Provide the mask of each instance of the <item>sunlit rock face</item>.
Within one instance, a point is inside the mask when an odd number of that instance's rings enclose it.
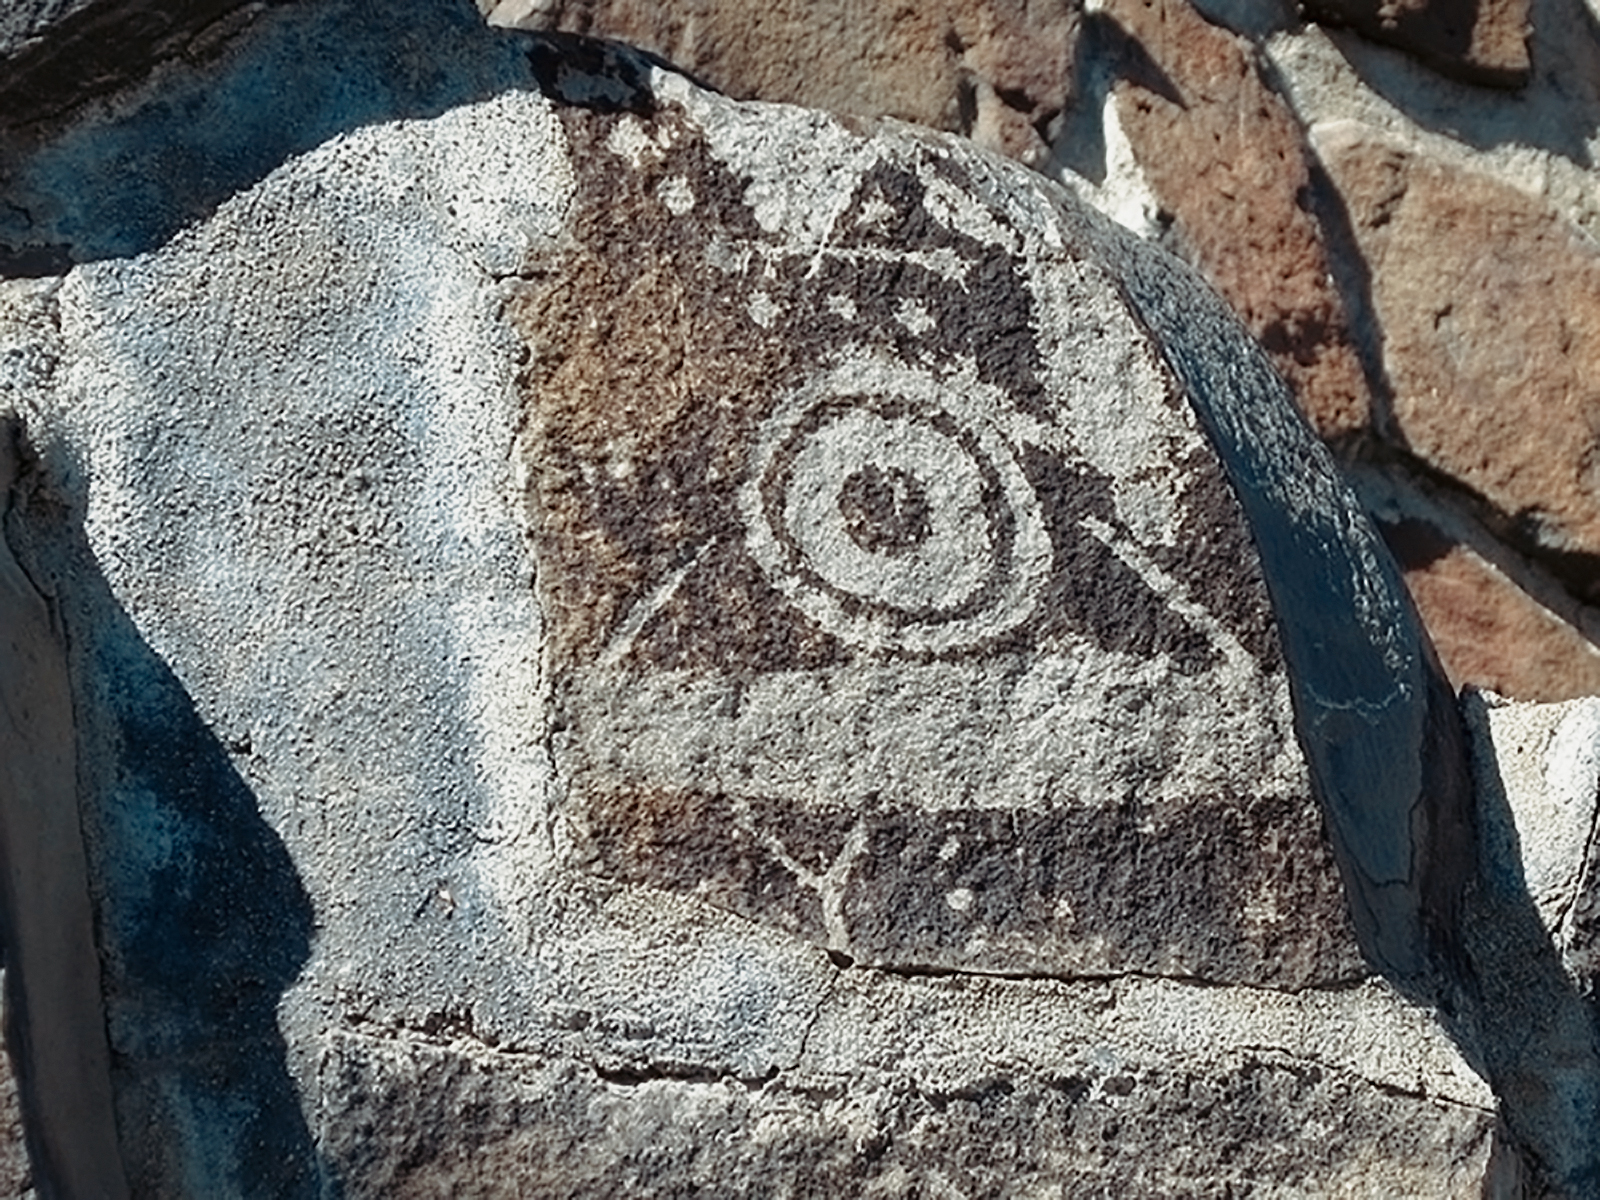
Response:
[[[1097,975],[1124,970],[1281,985],[1344,979],[1361,970],[1294,729],[1283,653],[1249,526],[1184,390],[1094,243],[1095,232],[1044,185],[931,136],[872,136],[803,110],[734,107],[670,81],[634,103],[563,108],[576,174],[570,241],[515,290],[509,313],[530,348],[523,375],[531,532],[542,612],[561,817],[573,864],[601,875],[690,893],[874,965]]]
[[[310,5],[261,14],[221,56],[52,135],[6,181],[21,240],[77,261],[66,274],[4,284],[0,396],[26,451],[4,531],[30,581],[55,598],[72,685],[80,805],[123,1160],[135,1194],[430,1194],[491,1183],[522,1194],[604,1194],[728,1181],[731,1192],[1007,1175],[1181,1189],[1184,1177],[1281,1179],[1285,1187],[1447,1194],[1482,1182],[1494,1123],[1487,1092],[1429,1018],[1369,976],[1373,967],[1418,987],[1450,934],[1469,845],[1456,715],[1391,563],[1261,355],[1191,274],[1106,225],[1050,183],[941,135],[720,98],[633,53],[581,39],[494,34],[446,4]],[[933,1120],[941,1147],[1025,1137],[993,1164],[883,1148]],[[638,1174],[645,1140],[726,1150]],[[231,146],[215,110],[262,134],[248,154]],[[311,53],[338,33],[337,74]],[[441,1133],[437,1106],[476,1115]]]

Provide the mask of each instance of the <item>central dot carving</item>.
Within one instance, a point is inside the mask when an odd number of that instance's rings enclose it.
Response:
[[[844,480],[838,498],[838,505],[848,536],[860,548],[871,553],[893,556],[914,548],[927,539],[931,531],[930,508],[926,491],[921,482],[909,472],[896,468],[885,470],[869,463]]]

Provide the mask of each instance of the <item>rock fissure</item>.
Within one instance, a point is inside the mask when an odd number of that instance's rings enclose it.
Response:
[[[1255,1053],[1305,1064],[1314,1070],[1325,1071],[1357,1079],[1387,1095],[1473,1112],[1493,1113],[1494,1107],[1475,1105],[1430,1092],[1422,1088],[1408,1088],[1389,1080],[1357,1071],[1314,1055],[1309,1055],[1283,1046],[1267,1044],[1247,1044],[1229,1048],[1234,1052],[1245,1054]]]
[[[947,978],[970,977],[1002,982],[1112,983],[1122,979],[1139,979],[1210,990],[1219,989],[1287,995],[1348,992],[1367,986],[1375,976],[1366,974],[1319,981],[1296,986],[1276,986],[1189,975],[1165,974],[1153,971],[1127,970],[1096,972],[1012,972],[953,968],[934,965],[869,963],[857,962],[842,969],[864,971],[905,978]]]

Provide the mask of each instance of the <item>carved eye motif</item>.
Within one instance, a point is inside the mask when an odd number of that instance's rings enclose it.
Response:
[[[775,588],[802,612],[845,643],[871,650],[934,653],[970,648],[1008,633],[1030,617],[1052,569],[1052,548],[1037,498],[996,425],[1007,414],[982,411],[995,398],[957,390],[931,375],[875,362],[867,369],[841,369],[823,376],[781,402],[759,431],[741,501],[749,550]]]

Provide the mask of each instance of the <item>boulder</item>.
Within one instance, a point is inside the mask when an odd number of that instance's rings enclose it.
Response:
[[[721,98],[631,50],[578,38],[493,33],[452,3],[330,1],[263,12],[216,60],[172,69],[121,108],[88,116],[19,161],[0,198],[31,221],[7,248],[62,247],[72,270],[0,290],[6,391],[29,450],[11,490],[5,545],[60,621],[116,1130],[133,1195],[660,1194],[1051,1186],[1216,1194],[1264,1179],[1289,1196],[1346,1190],[1467,1196],[1507,1170],[1491,1095],[1438,1019],[1410,999],[1442,988],[1473,857],[1465,748],[1455,707],[1393,563],[1260,351],[1190,271],[1104,222],[1048,181],[945,135]]]
[[[1525,701],[1560,701],[1600,694],[1600,649],[1573,626],[1529,595],[1481,553],[1425,517],[1408,515],[1380,522],[1380,529],[1400,564],[1447,673],[1458,688],[1468,684]]]
[[[598,1197],[621,1195],[918,1194],[929,1187],[972,1196],[1133,1194],[1221,1197],[1255,1189],[1279,1196],[1406,1195],[1470,1198],[1496,1193],[1509,1174],[1484,1085],[1440,1038],[1432,1018],[1375,983],[1338,993],[1188,987],[1159,979],[1099,982],[910,979],[851,971],[841,977],[796,1066],[759,1085],[731,1078],[677,1079],[622,1073],[601,1077],[557,1057],[489,1051],[469,1043],[336,1035],[325,1048],[327,1151],[355,1195],[428,1196],[448,1193]]]
[[[754,6],[737,0],[695,0],[667,5],[644,0],[478,0],[491,23],[512,28],[568,32],[616,39],[654,52],[733,97],[794,103],[865,117],[889,116],[968,135],[981,145],[1036,165],[1048,157],[1052,125],[1071,97],[1081,0],[1001,0],[976,5],[953,0],[907,5],[862,4],[841,0],[779,0]]]
[[[1336,443],[1364,432],[1370,422],[1371,399],[1345,305],[1336,285],[1333,255],[1314,207],[1313,154],[1295,114],[1262,74],[1251,43],[1205,20],[1184,0],[1111,0],[1100,10],[1136,47],[1141,69],[1128,72],[1114,87],[1117,120],[1154,198],[1171,221],[1174,247],[1200,269],[1240,316],[1293,387],[1300,406],[1322,436]]]
[[[9,337],[0,316],[0,345],[6,349],[6,376],[0,379],[0,927],[5,949],[5,1018],[15,1062],[7,1055],[1,1092],[14,1106],[19,1090],[27,1100],[31,1140],[41,1176],[65,1194],[116,1197],[126,1194],[113,1119],[109,1061],[75,771],[76,748],[71,685],[59,617],[8,548],[6,530],[21,464],[13,423],[6,410],[7,392],[24,388],[45,356],[28,353]],[[17,1121],[1,1126],[0,1159],[14,1180],[26,1162]]]
[[[1558,704],[1513,703],[1491,693],[1468,693],[1468,711],[1476,741],[1480,793],[1502,797],[1514,829],[1514,850],[1528,894],[1570,973],[1585,994],[1593,996],[1600,957],[1595,915],[1600,906],[1600,881],[1593,842],[1600,802],[1600,699],[1587,697]]]
[[[107,94],[142,77],[163,57],[200,57],[239,21],[251,18],[248,0],[15,0],[0,11],[0,129],[20,127],[55,118],[86,99]]]
[[[1460,1036],[1492,1078],[1514,1141],[1531,1148],[1528,1195],[1591,1196],[1600,1182],[1600,1136],[1596,1132],[1596,1080],[1600,1078],[1600,1057],[1595,1040],[1597,952],[1595,818],[1600,786],[1600,707],[1593,698],[1549,705],[1511,704],[1491,694],[1467,690],[1462,704],[1472,736],[1478,812],[1480,871],[1467,896],[1464,947],[1476,979],[1476,1002],[1464,1008]]]
[[[1600,254],[1592,240],[1539,197],[1426,155],[1356,123],[1342,122],[1316,128],[1317,147],[1348,208],[1355,235],[1370,266],[1374,307],[1382,328],[1385,366],[1392,388],[1393,437],[1401,447],[1488,501],[1499,514],[1503,534],[1562,576],[1577,597],[1593,605],[1600,596],[1600,401],[1590,384],[1600,364]]]
[[[1469,83],[1515,89],[1527,83],[1532,72],[1528,48],[1530,0],[1402,0],[1398,4],[1381,0],[1300,0],[1301,13],[1314,20],[1352,28],[1365,37],[1403,50],[1447,76]]]

